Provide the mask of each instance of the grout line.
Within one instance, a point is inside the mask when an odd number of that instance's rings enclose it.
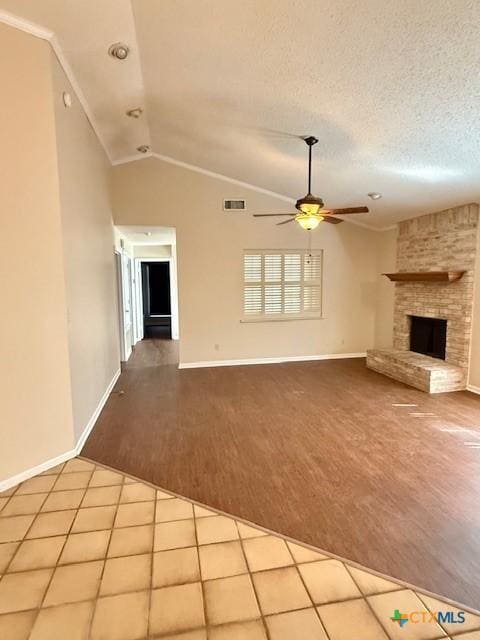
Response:
[[[199,572],[202,595],[204,615],[204,620],[206,628],[208,625],[208,619],[207,604],[205,590],[205,586],[203,578],[200,557],[200,546],[198,541],[197,522],[197,517],[195,511],[194,505],[192,505],[194,531],[196,544],[196,549]]]
[[[109,551],[115,525],[115,522],[117,515],[123,489],[125,485],[125,476],[122,477],[121,489],[119,493],[117,503],[115,507],[115,511],[110,530],[110,534],[107,546],[103,560],[103,564],[99,579],[96,596],[95,598],[90,621],[88,627],[87,639],[91,637],[93,623],[100,595],[100,591],[103,579]],[[93,472],[90,481],[93,479]],[[96,468],[95,466],[94,473]]]
[[[247,557],[244,546],[244,542],[240,533],[237,521],[235,520],[235,525],[239,537],[240,545],[246,565],[253,591],[257,604],[263,626],[266,636],[267,640],[273,640],[271,637],[262,608],[261,607],[259,598],[252,574],[250,570],[250,566]]]
[[[151,618],[152,602],[154,587],[153,581],[154,577],[155,546],[156,530],[157,500],[157,494],[155,490],[154,499],[154,506],[152,531],[151,552],[150,580],[150,587],[148,599],[147,624],[147,628],[146,633],[147,637],[150,637],[150,628]],[[127,486],[124,482],[124,486]]]

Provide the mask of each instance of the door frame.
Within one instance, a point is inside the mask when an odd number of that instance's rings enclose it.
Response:
[[[147,258],[146,257],[134,258],[134,269],[135,277],[134,281],[135,287],[135,295],[134,299],[135,305],[134,321],[135,327],[134,331],[135,343],[144,338],[143,315],[143,305],[142,284],[141,265],[145,262],[169,262],[170,293],[171,315],[171,332],[172,340],[179,340],[179,322],[178,299],[177,274],[176,261],[174,256],[163,257]]]
[[[133,325],[132,321],[133,303],[133,295],[131,274],[132,270],[132,259],[130,255],[123,250],[115,250],[115,260],[117,276],[118,312],[119,318],[120,350],[121,362],[127,362],[132,352],[133,340]],[[130,308],[126,308],[126,298],[125,294],[128,288],[130,300]],[[127,340],[127,333],[130,329],[131,340]],[[130,266],[130,275],[128,268],[125,267],[128,262]],[[127,314],[129,319],[127,323]]]

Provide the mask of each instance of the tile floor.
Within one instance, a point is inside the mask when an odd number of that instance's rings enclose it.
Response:
[[[480,640],[480,616],[467,612],[464,624],[408,623],[401,628],[391,618],[395,611],[434,611],[459,611],[447,604],[313,550],[271,534],[78,457],[0,494],[0,640],[169,640],[412,640],[434,640],[439,639]]]

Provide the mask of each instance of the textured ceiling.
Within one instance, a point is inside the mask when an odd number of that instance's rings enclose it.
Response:
[[[314,191],[333,207],[368,204],[372,211],[355,219],[380,228],[401,219],[456,204],[480,199],[480,147],[478,123],[480,119],[480,1],[457,0],[195,0],[0,0],[1,8],[53,29],[93,112],[98,129],[113,161],[133,155],[140,144],[150,144],[154,152],[294,198],[306,193],[305,149],[298,135],[315,134],[321,141],[315,148]],[[105,54],[109,44],[122,39],[131,46],[132,54],[126,62],[116,62]],[[145,107],[145,118],[135,122],[124,115],[127,108]],[[384,193],[383,199],[373,203],[365,196],[370,190]]]

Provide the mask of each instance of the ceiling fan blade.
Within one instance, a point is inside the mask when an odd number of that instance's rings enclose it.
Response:
[[[286,224],[294,221],[296,219],[293,217],[288,220],[286,220],[282,222],[277,223],[276,227],[277,226],[278,226]]]
[[[336,209],[325,209],[325,213],[329,214],[342,215],[348,214],[365,213],[369,212],[368,207],[364,206],[359,207],[355,207]]]
[[[282,216],[294,216],[298,214],[292,213],[272,213],[270,214],[253,214],[253,217],[263,217]]]
[[[334,216],[325,216],[323,222],[331,223],[334,224],[338,224],[343,222],[343,220],[339,218],[335,218]]]

